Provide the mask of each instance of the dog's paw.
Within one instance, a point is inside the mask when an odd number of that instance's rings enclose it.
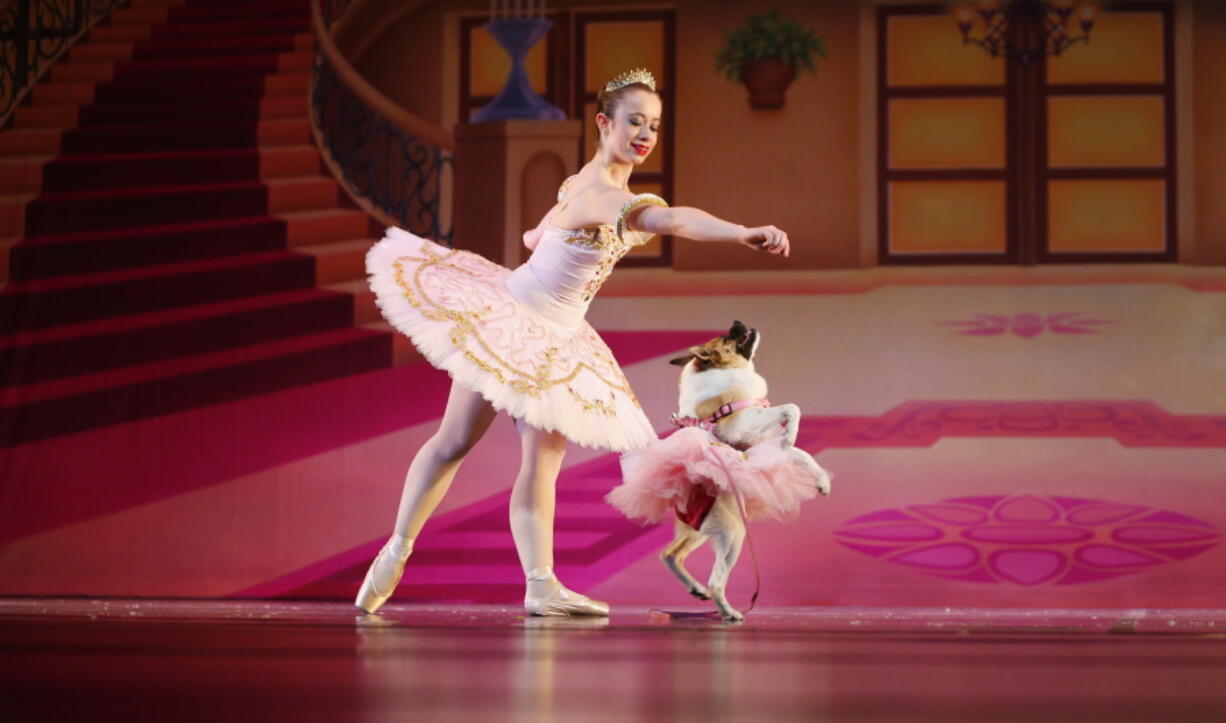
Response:
[[[689,594],[701,600],[710,600],[711,598],[710,592],[704,587],[693,587],[688,590]]]
[[[818,491],[823,495],[828,497],[831,493],[831,483],[829,479],[823,479],[818,486]]]
[[[721,610],[721,618],[727,622],[739,622],[744,620],[744,614],[732,608]]]

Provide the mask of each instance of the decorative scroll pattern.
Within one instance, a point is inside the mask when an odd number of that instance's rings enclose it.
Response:
[[[946,498],[937,502],[880,510],[851,519],[836,531],[837,542],[850,549],[931,575],[966,582],[1031,586],[1045,584],[1066,585],[1087,583],[1142,572],[1157,566],[1190,558],[1218,546],[1222,536],[1212,524],[1180,513],[1141,505],[1065,497],[1025,495]]]
[[[456,250],[440,256],[423,244],[420,255],[404,256],[395,263],[395,279],[404,299],[428,320],[447,327],[451,343],[468,361],[520,395],[539,398],[561,384],[584,412],[607,417],[616,417],[619,395],[638,408],[639,403],[607,346],[587,323],[573,332],[562,333],[538,322],[532,315],[521,312],[504,288],[505,269],[475,254]]]
[[[1076,312],[1069,312],[1043,315],[1031,312],[1022,312],[1010,315],[981,313],[973,314],[970,319],[964,320],[940,322],[944,325],[962,327],[957,333],[961,335],[980,336],[1002,335],[1008,333],[1024,338],[1031,338],[1047,332],[1055,334],[1091,334],[1098,333],[1098,326],[1115,323],[1113,321],[1088,317]]]
[[[320,0],[320,6],[324,23],[329,29],[348,11],[352,4],[352,0]]]
[[[312,93],[312,120],[330,157],[340,170],[341,180],[351,192],[398,221],[398,225],[415,234],[449,245],[452,235],[450,226],[443,228],[441,201],[443,185],[452,163],[452,154],[406,132],[385,118],[361,100],[340,78],[323,53],[316,50]]]
[[[4,123],[37,80],[84,32],[110,13],[123,0],[14,0],[5,6],[0,6],[0,127]]]
[[[845,547],[919,572],[964,582],[1008,584],[1027,586],[1080,584],[1148,571],[1156,566],[1181,561],[1213,549],[1221,543],[1221,530],[1208,522],[1174,511],[1104,500],[1022,494],[961,497],[874,511],[847,521],[835,531],[835,540]],[[1226,415],[1173,415],[1152,402],[1076,401],[1029,402],[1023,401],[981,402],[934,401],[905,403],[878,417],[805,417],[796,445],[814,453],[829,448],[927,447],[946,437],[1114,438],[1125,448],[1226,448]]]

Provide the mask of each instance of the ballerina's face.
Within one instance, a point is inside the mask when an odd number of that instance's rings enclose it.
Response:
[[[596,115],[601,131],[601,146],[617,160],[637,165],[642,163],[654,149],[658,141],[660,118],[662,107],[659,96],[645,89],[633,88],[623,93],[614,105],[612,119],[603,114]]]

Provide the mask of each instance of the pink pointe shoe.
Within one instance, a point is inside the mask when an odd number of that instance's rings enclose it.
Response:
[[[355,605],[368,614],[376,612],[390,597],[402,576],[404,568],[413,548],[413,539],[393,535],[375,557],[366,575],[355,600]]]
[[[525,596],[524,604],[526,612],[535,616],[593,616],[608,617],[610,613],[608,604],[574,592],[564,587],[555,577],[551,565],[530,570],[527,576],[528,592]]]

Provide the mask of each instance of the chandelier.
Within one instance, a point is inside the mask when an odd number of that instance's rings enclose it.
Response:
[[[1099,9],[1098,3],[1075,0],[977,0],[976,2],[956,5],[952,12],[963,37],[963,44],[977,44],[994,58],[1003,55],[1025,66],[1042,57],[1049,55],[1057,56],[1070,46],[1078,42],[1088,42],[1091,29]],[[972,30],[979,30],[983,35],[972,37]],[[1074,16],[1076,28],[1070,30]]]

